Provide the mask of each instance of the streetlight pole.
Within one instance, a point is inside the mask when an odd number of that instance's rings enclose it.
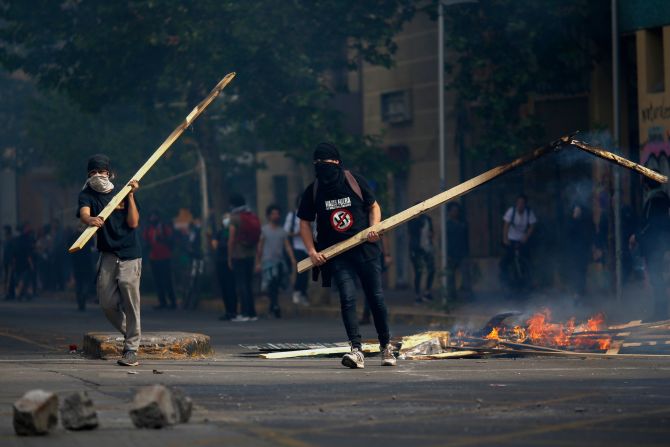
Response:
[[[612,41],[612,68],[613,122],[613,141],[616,149],[614,153],[620,153],[620,142],[621,138],[620,123],[620,80],[619,41],[618,18],[618,0],[611,0],[611,19]],[[623,246],[621,220],[621,180],[620,171],[614,168],[614,201],[613,205],[614,211],[615,253],[615,291],[617,302],[622,302],[622,254]]]
[[[465,3],[477,3],[477,0],[440,0],[438,4],[438,93],[439,111],[438,115],[439,141],[439,160],[440,190],[446,190],[446,168],[445,127],[445,104],[444,89],[445,85],[444,72],[444,56],[445,52],[444,33],[444,6],[448,6]],[[448,245],[447,236],[447,227],[446,204],[440,205],[440,240],[441,262],[443,274],[441,282],[442,290],[444,291],[443,304],[447,304],[447,265],[448,261],[447,250]]]
[[[440,191],[446,190],[446,168],[445,163],[446,159],[445,150],[445,120],[444,87],[444,8],[442,0],[440,0],[438,6],[438,92],[439,110],[438,117],[439,121],[438,125],[439,129],[439,161]],[[441,282],[443,293],[443,303],[446,304],[448,291],[447,290],[447,255],[446,204],[440,205],[440,224],[441,262],[443,274],[441,276]]]

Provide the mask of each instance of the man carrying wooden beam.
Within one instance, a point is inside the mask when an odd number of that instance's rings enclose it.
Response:
[[[123,355],[118,364],[124,366],[138,366],[137,351],[139,347],[141,334],[140,311],[141,248],[138,229],[139,223],[139,210],[133,193],[140,187],[136,179],[128,183],[131,189],[127,196],[116,208],[106,220],[98,216],[115,195],[110,161],[107,156],[100,154],[91,157],[87,162],[88,178],[84,187],[80,193],[77,217],[86,225],[98,227],[97,247],[100,252],[97,277],[97,296],[104,313],[113,326],[123,334],[125,339]]]
[[[364,358],[356,311],[356,277],[358,277],[373,316],[382,354],[382,366],[394,366],[396,361],[389,343],[390,338],[387,311],[383,296],[381,272],[381,253],[377,243],[381,238],[375,230],[368,233],[367,241],[339,256],[327,261],[320,250],[348,239],[363,230],[381,222],[381,209],[365,179],[342,168],[338,148],[329,143],[321,143],[314,149],[315,182],[309,185],[303,194],[298,212],[300,223],[300,234],[304,242],[313,265],[318,266],[323,276],[323,287],[329,287],[331,278],[335,281],[340,295],[342,317],[352,350],[342,358],[342,364],[350,368],[364,368]],[[311,224],[316,218],[318,242],[314,241]]]

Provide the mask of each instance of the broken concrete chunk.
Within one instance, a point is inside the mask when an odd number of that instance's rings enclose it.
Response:
[[[135,426],[139,428],[162,428],[166,426],[173,425],[178,422],[178,415],[172,392],[164,386],[160,385],[155,385],[144,387],[139,389],[134,398],[132,409],[130,411],[130,416]]]
[[[186,423],[190,420],[192,413],[193,404],[192,399],[188,396],[181,390],[177,388],[171,388],[172,395],[173,399],[173,404],[177,410],[178,420],[181,423]]]
[[[26,436],[43,435],[48,433],[50,429],[56,425],[58,421],[58,397],[53,393],[40,390],[31,390],[25,394],[22,398],[16,401],[13,406],[13,423],[15,431],[18,435]]]
[[[60,416],[63,427],[69,430],[88,430],[98,428],[98,421],[97,414],[92,401],[85,391],[80,391],[69,394],[62,398],[60,408]]]

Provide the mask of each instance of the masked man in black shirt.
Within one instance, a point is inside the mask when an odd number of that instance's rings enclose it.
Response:
[[[99,227],[97,234],[97,247],[101,254],[98,264],[97,283],[97,295],[101,306],[106,316],[115,328],[123,334],[125,339],[123,357],[117,362],[123,366],[138,366],[137,351],[139,347],[141,334],[140,309],[141,246],[137,229],[139,225],[139,213],[134,194],[140,185],[134,180],[129,183],[132,189],[126,198],[111,214],[106,221],[97,216],[113,198],[115,189],[111,181],[111,170],[109,158],[103,155],[95,155],[88,160],[88,180],[79,195],[78,217],[84,224]]]
[[[309,185],[303,194],[298,212],[300,220],[300,233],[313,264],[318,267],[323,276],[323,287],[330,287],[330,278],[334,280],[340,295],[342,317],[352,350],[342,358],[342,364],[350,368],[364,368],[364,359],[356,311],[356,276],[358,278],[372,313],[380,344],[383,366],[394,366],[396,361],[389,343],[390,337],[387,314],[382,287],[380,249],[377,243],[381,238],[376,232],[370,231],[366,242],[332,259],[327,259],[320,251],[334,244],[345,240],[363,230],[380,222],[381,209],[365,179],[342,169],[339,150],[331,143],[320,143],[314,150],[315,182]],[[311,224],[316,218],[318,239],[315,246]]]

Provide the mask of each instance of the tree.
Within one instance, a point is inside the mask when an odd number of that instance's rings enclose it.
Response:
[[[390,67],[395,47],[392,38],[418,9],[413,0],[384,0],[375,2],[312,0],[277,2],[269,0],[239,1],[232,0],[185,2],[177,0],[112,2],[101,0],[37,0],[18,2],[0,0],[0,63],[11,70],[20,69],[34,78],[43,89],[60,91],[85,111],[99,112],[123,102],[138,104],[147,125],[167,121],[178,122],[227,71],[237,71],[239,75],[207,114],[197,121],[191,139],[193,149],[200,151],[208,165],[209,180],[216,212],[223,209],[224,175],[221,162],[221,152],[252,150],[257,147],[282,150],[300,158],[317,142],[325,139],[348,143],[354,151],[363,153],[377,150],[367,138],[354,138],[344,132],[339,115],[330,108],[330,99],[339,86],[329,81],[328,74],[353,68],[361,61]]]
[[[589,91],[591,69],[609,43],[609,2],[602,0],[483,0],[476,3],[450,6],[446,14],[447,46],[456,52],[455,61],[447,67],[451,72],[453,77],[449,87],[456,92],[460,109],[470,111],[476,122],[477,136],[473,151],[481,155],[491,155],[491,151],[500,151],[508,156],[517,154],[545,140],[539,121],[525,108],[534,94],[581,93]]]

